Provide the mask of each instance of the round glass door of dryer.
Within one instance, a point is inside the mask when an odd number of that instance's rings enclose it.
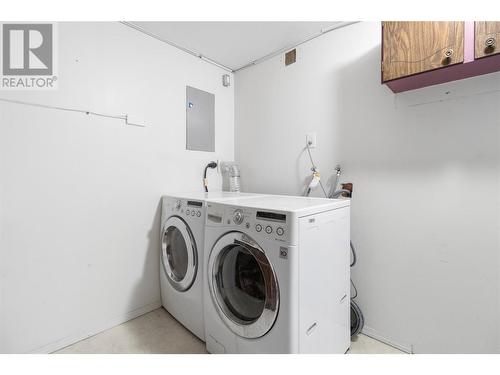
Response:
[[[161,259],[164,271],[167,278],[171,285],[177,290],[182,292],[187,290],[192,286],[197,274],[198,261],[196,244],[190,228],[181,218],[173,216],[168,219],[163,227],[162,236],[162,250]]]
[[[266,334],[272,327],[277,319],[279,304],[279,287],[274,270],[264,251],[240,232],[231,232],[220,238],[214,246],[209,256],[209,281],[212,298],[219,315],[226,325],[235,333],[244,338],[257,338]]]

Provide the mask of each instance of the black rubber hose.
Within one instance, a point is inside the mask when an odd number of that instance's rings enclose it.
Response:
[[[204,169],[203,181],[204,185],[205,192],[208,192],[208,188],[207,173],[208,168],[209,168],[213,169],[217,167],[217,163],[214,161],[212,161],[206,165]]]
[[[352,267],[356,264],[357,260],[356,251],[354,246],[351,240],[350,245],[353,257],[352,264],[351,262],[350,267]]]
[[[361,310],[357,304],[353,301],[351,301],[351,315],[351,336],[355,336],[361,332],[364,326],[364,317]]]

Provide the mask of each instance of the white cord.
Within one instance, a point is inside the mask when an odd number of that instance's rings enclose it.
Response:
[[[25,105],[37,107],[42,108],[58,110],[74,112],[103,117],[124,120],[127,125],[135,126],[140,127],[145,127],[145,125],[128,122],[128,115],[111,115],[90,111],[72,108],[61,107],[29,102],[0,98],[0,101],[15,104]]]

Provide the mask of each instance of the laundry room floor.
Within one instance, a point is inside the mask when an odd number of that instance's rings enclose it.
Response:
[[[151,312],[78,342],[55,352],[59,354],[160,354],[206,354],[205,344],[187,330],[161,307]],[[359,335],[357,340],[353,342],[348,352],[350,354],[405,354],[390,346],[364,335]]]

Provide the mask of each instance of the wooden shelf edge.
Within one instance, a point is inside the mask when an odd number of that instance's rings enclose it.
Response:
[[[421,88],[468,78],[500,71],[500,54],[491,56],[487,58],[478,59],[468,63],[457,64],[441,69],[434,70],[391,81],[384,83],[395,93],[402,92]]]

